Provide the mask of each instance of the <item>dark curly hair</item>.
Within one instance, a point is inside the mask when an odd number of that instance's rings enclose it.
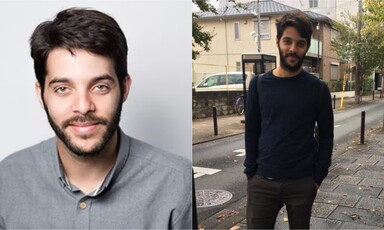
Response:
[[[309,45],[310,47],[312,32],[312,24],[310,20],[304,13],[300,12],[294,12],[292,13],[288,13],[276,20],[277,38],[279,42],[287,26],[288,27],[294,27],[299,33],[301,37],[305,38],[309,48]]]
[[[30,39],[31,57],[33,57],[35,74],[43,93],[44,91],[45,77],[47,73],[47,68],[46,64],[49,53],[56,48],[62,48],[66,49],[73,54],[73,49],[83,49],[93,53],[111,58],[114,64],[114,68],[119,80],[120,89],[123,89],[123,83],[125,78],[128,74],[127,69],[127,55],[128,49],[126,39],[123,32],[116,21],[111,17],[106,14],[99,11],[83,8],[69,8],[58,13],[53,21],[45,21],[38,25],[34,31]]]

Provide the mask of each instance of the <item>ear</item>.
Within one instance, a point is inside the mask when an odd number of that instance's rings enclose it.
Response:
[[[44,107],[44,105],[42,95],[42,91],[41,86],[39,82],[36,82],[35,85],[35,91],[40,104],[43,109]]]
[[[277,36],[276,37],[276,42],[277,48],[279,44],[279,40]]]
[[[131,83],[132,81],[130,76],[129,74],[125,77],[124,82],[124,90],[123,101],[127,101],[125,100],[129,97],[128,96],[130,89]]]

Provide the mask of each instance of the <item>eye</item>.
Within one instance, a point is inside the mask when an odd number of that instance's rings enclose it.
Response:
[[[56,93],[60,94],[64,94],[68,92],[69,92],[69,88],[68,88],[64,86],[59,86],[61,87],[57,87],[54,91]]]
[[[96,85],[94,89],[99,92],[107,92],[109,89],[110,88],[106,85],[101,85],[103,84],[99,85]]]
[[[299,42],[298,45],[300,47],[305,47],[306,43],[304,42]]]
[[[291,40],[286,39],[288,40],[283,40],[283,43],[288,45],[291,44]]]

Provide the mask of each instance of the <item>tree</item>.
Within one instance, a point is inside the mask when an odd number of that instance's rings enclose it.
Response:
[[[347,16],[344,22],[337,22],[332,24],[339,33],[337,37],[331,41],[331,44],[339,56],[343,59],[354,63],[359,66],[359,70],[356,74],[355,83],[355,99],[356,103],[360,103],[360,90],[362,83],[367,77],[371,76],[373,72],[378,66],[380,61],[377,57],[380,51],[377,46],[378,35],[369,30],[366,29],[368,24],[366,16],[359,19],[358,16],[347,15]],[[359,26],[359,20],[363,20],[361,22],[364,26],[359,36],[358,32]]]
[[[195,19],[199,17],[197,13],[193,12],[192,13],[192,39],[193,37],[192,44],[192,59],[195,60],[200,53],[201,52],[195,49],[196,45],[204,49],[204,51],[209,51],[210,49],[209,45],[212,40],[213,36],[213,34],[207,31],[204,31],[202,26],[198,25],[198,24]],[[208,0],[192,0],[192,4],[193,3],[201,10],[199,11],[207,12],[211,12],[215,14],[217,14],[216,8],[211,4],[206,1]]]
[[[381,80],[381,89],[384,90],[384,22],[384,2],[381,0],[366,0],[365,4],[366,14],[364,15],[366,23],[366,26],[363,31],[366,33],[371,35],[374,39],[373,43],[372,43],[375,47],[375,51],[376,51],[374,55],[378,62],[378,68],[381,72],[382,79]]]
[[[192,59],[194,60],[197,58],[200,53],[200,51],[196,49],[196,46],[203,48],[204,51],[209,51],[210,49],[209,45],[212,40],[214,36],[211,32],[205,31],[204,32],[204,28],[197,23],[196,20],[199,16],[196,12],[192,12]],[[199,8],[201,12],[210,12],[215,14],[219,14],[218,13],[216,9],[213,5],[208,2],[210,0],[192,0],[192,4],[193,3]],[[238,3],[235,2],[235,0],[227,0],[229,5],[230,2],[236,10],[237,9],[241,8],[245,9],[246,8],[246,4]]]

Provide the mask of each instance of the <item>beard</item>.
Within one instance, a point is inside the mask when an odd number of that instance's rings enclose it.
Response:
[[[302,66],[302,64],[304,60],[305,56],[301,57],[295,53],[290,52],[284,55],[281,50],[278,46],[280,59],[280,64],[282,68],[290,72],[295,72],[299,70]],[[288,56],[289,58],[291,56],[297,58],[299,61],[294,65],[290,65],[287,60]]]
[[[56,135],[65,145],[70,151],[74,155],[78,157],[91,157],[99,155],[106,146],[110,140],[117,129],[120,119],[123,101],[120,100],[119,104],[114,112],[111,120],[109,122],[106,118],[98,117],[92,114],[80,115],[74,116],[66,120],[60,125],[54,122],[44,101],[43,101],[46,114],[50,125],[54,131]],[[64,130],[66,128],[73,122],[88,122],[97,123],[106,127],[106,131],[103,133],[101,138],[93,145],[91,149],[86,150],[72,141],[71,138]],[[86,135],[82,135],[81,138],[83,140],[87,140],[90,136]]]

